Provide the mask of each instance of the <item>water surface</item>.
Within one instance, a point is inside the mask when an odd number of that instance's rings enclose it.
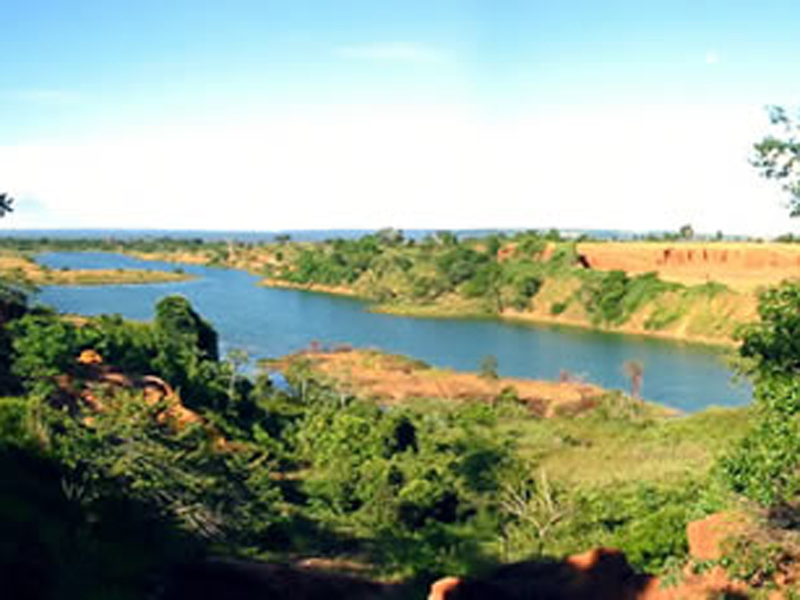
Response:
[[[308,346],[313,340],[326,344],[346,343],[358,347],[375,347],[420,358],[436,366],[475,371],[486,354],[498,357],[500,375],[552,379],[557,379],[562,368],[606,388],[626,388],[630,385],[623,371],[623,362],[636,359],[644,365],[643,395],[648,399],[687,411],[695,411],[711,405],[741,406],[750,400],[749,386],[733,383],[722,352],[695,345],[576,329],[540,326],[489,319],[436,319],[393,316],[368,312],[365,303],[352,299],[292,290],[273,289],[256,286],[258,277],[236,270],[144,261],[122,255],[99,253],[45,253],[38,260],[51,268],[130,268],[172,270],[178,267],[198,277],[190,281],[155,284],[74,287],[47,286],[37,299],[62,311],[87,315],[115,312],[132,319],[152,319],[155,302],[163,296],[177,293],[186,296],[219,332],[222,349],[243,348],[256,358],[280,356]]]

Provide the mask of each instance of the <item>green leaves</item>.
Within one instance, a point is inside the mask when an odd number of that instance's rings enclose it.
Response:
[[[14,363],[12,369],[15,374],[22,379],[25,386],[30,390],[49,384],[54,376],[64,372],[72,366],[79,352],[80,340],[75,326],[52,314],[46,313],[29,314],[13,322],[11,326]]]
[[[755,370],[760,376],[767,377],[773,374],[800,375],[800,282],[786,282],[780,286],[769,289],[761,294],[758,309],[760,320],[742,330],[740,336],[742,343],[740,353],[742,357],[751,361]]]
[[[756,420],[752,429],[740,444],[720,461],[720,465],[728,485],[734,490],[766,506],[790,503],[800,498],[800,282],[787,282],[760,295],[759,310],[760,321],[742,329],[740,355],[745,359],[746,369],[755,379]]]
[[[770,110],[770,121],[779,131],[779,135],[769,135],[754,145],[755,154],[750,161],[761,173],[764,177],[775,180],[781,183],[782,187],[790,196],[789,204],[791,217],[800,216],[800,136],[800,123],[797,117],[791,117],[784,108],[772,106]]]
[[[8,213],[13,211],[13,206],[14,200],[11,196],[6,193],[0,193],[0,218],[4,217]]]

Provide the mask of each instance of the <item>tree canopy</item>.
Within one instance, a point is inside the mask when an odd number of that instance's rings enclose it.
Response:
[[[789,205],[791,217],[800,217],[800,114],[792,116],[782,107],[770,107],[770,121],[777,131],[776,135],[770,134],[754,145],[755,154],[752,160],[753,164],[761,173],[765,177],[781,182],[783,189],[790,194]]]

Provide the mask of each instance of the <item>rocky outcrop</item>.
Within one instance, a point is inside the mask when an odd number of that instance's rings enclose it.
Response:
[[[504,566],[488,577],[476,579],[448,578],[435,583],[431,589],[429,600],[476,600],[480,599],[503,600],[635,600],[653,583],[650,576],[637,574],[620,551],[606,549],[596,549],[589,552],[569,557],[562,561],[542,561],[518,563]]]
[[[80,408],[87,408],[94,412],[99,412],[105,410],[103,399],[106,395],[125,390],[140,393],[143,401],[151,407],[163,403],[164,408],[155,416],[159,421],[168,423],[179,429],[194,424],[206,426],[206,422],[201,416],[184,406],[178,394],[165,380],[151,375],[139,376],[127,374],[112,366],[105,363],[101,355],[93,349],[83,350],[76,360],[76,366],[67,374],[63,374],[56,377],[57,390],[53,400],[55,404],[66,407],[73,413],[78,412]],[[91,423],[91,416],[85,418]]]
[[[724,541],[743,532],[747,526],[747,518],[738,513],[720,513],[689,524],[687,531],[691,559],[679,578],[674,582],[635,572],[621,552],[609,549],[598,549],[568,557],[562,561],[526,562],[503,566],[488,577],[475,579],[450,577],[437,581],[431,588],[428,600],[473,600],[477,599],[506,600],[687,600],[720,597],[735,599],[748,598],[747,585],[732,581],[720,565],[700,570],[693,569],[692,564],[720,560]]]

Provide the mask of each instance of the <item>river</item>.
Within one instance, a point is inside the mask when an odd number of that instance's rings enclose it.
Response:
[[[623,370],[623,362],[635,359],[644,365],[643,397],[690,413],[712,405],[737,406],[750,402],[749,385],[733,382],[722,352],[696,345],[577,329],[515,323],[492,319],[436,319],[393,316],[368,312],[364,301],[308,292],[260,287],[256,276],[237,270],[145,261],[117,254],[64,252],[39,254],[38,261],[51,268],[94,269],[130,268],[172,270],[179,267],[197,278],[175,283],[73,287],[67,286],[44,286],[37,300],[64,312],[87,315],[118,313],[130,319],[152,319],[155,302],[167,294],[183,294],[219,331],[222,352],[236,347],[246,350],[253,358],[276,357],[307,347],[312,341],[376,348],[419,358],[436,366],[475,371],[485,355],[497,356],[500,375],[557,380],[562,369],[606,388],[626,389],[629,385]]]

